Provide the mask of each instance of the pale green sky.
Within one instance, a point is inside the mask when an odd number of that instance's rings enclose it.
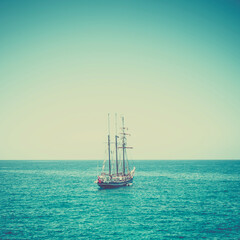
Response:
[[[0,159],[102,159],[104,155],[107,130],[107,113],[125,114],[126,123],[132,135],[128,142],[134,147],[130,156],[135,159],[240,159],[240,47],[240,4],[234,0],[215,0],[189,1],[185,0],[133,1],[1,1],[0,8]]]

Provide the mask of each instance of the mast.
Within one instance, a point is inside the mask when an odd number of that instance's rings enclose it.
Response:
[[[122,123],[123,137],[122,141],[123,155],[123,175],[125,175],[125,153],[124,155],[125,151],[125,139],[124,124],[124,117],[122,117]]]
[[[117,137],[118,139],[117,132],[117,114],[115,114],[115,121],[116,127],[115,125],[116,129],[115,141],[116,153],[116,173],[118,177],[118,153],[117,148],[118,150],[118,146],[117,139],[118,141]]]
[[[110,117],[108,113],[108,148],[109,162],[109,177],[111,174],[111,167],[110,152],[110,119],[109,121]]]

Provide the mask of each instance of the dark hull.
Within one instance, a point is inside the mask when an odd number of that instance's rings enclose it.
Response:
[[[115,188],[127,186],[131,183],[133,182],[133,178],[127,181],[116,182],[102,183],[96,183],[98,184],[100,188],[106,189],[109,188],[107,189],[111,188]]]

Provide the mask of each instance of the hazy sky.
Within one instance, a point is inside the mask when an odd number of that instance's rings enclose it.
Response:
[[[240,4],[238,0],[138,0],[54,1],[26,1],[0,0],[0,159],[102,159],[104,155],[107,130],[107,114],[116,112],[125,115],[126,124],[132,135],[128,142],[134,147],[130,156],[135,159],[240,159]]]

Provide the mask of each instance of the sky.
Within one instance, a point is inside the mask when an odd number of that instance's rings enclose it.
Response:
[[[147,160],[154,159],[240,159],[240,2],[236,0],[140,0],[90,0],[82,1],[68,0],[34,1],[0,0],[0,160],[24,159],[29,160],[77,160],[104,159],[107,136],[107,113],[111,113],[112,136],[114,132],[114,114],[125,115],[125,122],[131,134],[128,141],[133,148],[130,154],[131,158]]]

